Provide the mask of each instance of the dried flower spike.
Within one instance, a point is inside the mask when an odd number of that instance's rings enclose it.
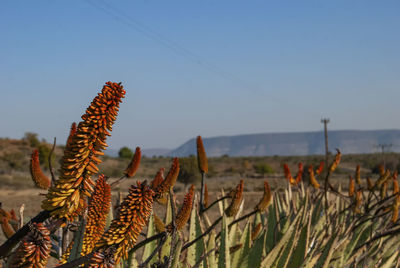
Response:
[[[272,196],[271,192],[270,187],[267,181],[265,181],[264,184],[264,193],[262,198],[258,204],[256,205],[255,210],[259,211],[260,212],[264,211],[270,204],[272,200]]]
[[[176,216],[175,224],[177,230],[182,230],[188,221],[192,210],[194,194],[194,186],[192,185],[189,190],[189,191],[185,196],[183,203]],[[172,230],[172,224],[170,224],[166,227],[167,231],[171,232]]]
[[[335,159],[331,165],[330,168],[330,173],[334,172],[338,166],[340,162],[341,158],[341,153],[339,149],[335,149],[337,150],[336,156],[335,154]]]
[[[313,187],[317,189],[319,189],[320,185],[315,177],[313,167],[312,165],[309,165],[308,170],[310,178],[310,182]]]
[[[48,229],[41,223],[33,223],[31,228],[32,228],[28,235],[24,237],[19,246],[16,250],[10,261],[10,267],[36,267],[40,268],[45,267],[50,256],[51,246],[50,233]]]
[[[177,178],[179,174],[179,170],[180,170],[178,158],[174,158],[173,161],[173,162],[168,173],[166,177],[162,182],[156,189],[155,191],[156,193],[156,199],[158,199],[162,197],[164,193],[166,193],[169,191],[170,187],[174,186]]]
[[[126,176],[127,177],[129,178],[134,177],[139,167],[141,158],[141,151],[140,147],[136,147],[136,149],[131,161],[124,173]]]
[[[156,175],[150,184],[150,186],[152,190],[156,190],[159,185],[163,182],[164,178],[164,174],[165,168],[160,168]]]
[[[97,242],[96,249],[99,250],[104,250],[113,246],[116,250],[114,256],[115,263],[118,264],[122,258],[126,259],[129,251],[134,245],[139,235],[143,228],[147,223],[153,207],[153,200],[154,192],[145,184],[138,182],[136,186],[130,186],[129,193],[125,198],[118,209],[116,218],[112,221],[110,227],[103,235],[101,239]]]
[[[9,219],[5,217],[2,217],[1,222],[1,227],[4,234],[7,239],[11,237],[15,232],[11,225],[10,226]]]
[[[354,196],[355,190],[355,182],[351,175],[349,175],[349,197],[350,197]]]
[[[355,178],[357,185],[361,185],[361,180],[360,169],[360,165],[357,165],[355,174]]]
[[[32,154],[31,156],[30,167],[31,177],[36,186],[39,188],[46,190],[49,188],[51,184],[51,180],[45,175],[40,167],[39,158],[39,153],[37,149],[35,149]]]
[[[235,216],[237,213],[239,209],[240,205],[242,201],[243,195],[244,182],[242,179],[239,184],[237,186],[233,197],[229,206],[225,211],[226,215],[230,217]]]
[[[95,245],[100,238],[104,231],[105,226],[107,217],[110,210],[111,204],[111,189],[110,185],[106,181],[104,175],[100,175],[97,181],[88,207],[87,220],[83,241],[81,255],[83,256],[89,254],[94,249]]]
[[[159,233],[164,232],[166,227],[165,226],[164,222],[153,212],[154,222],[155,227],[157,232]]]
[[[104,154],[102,151],[107,147],[106,139],[109,135],[118,112],[120,103],[125,94],[125,91],[120,83],[107,82],[100,93],[94,99],[82,117],[82,121],[78,124],[76,132],[71,141],[66,147],[64,151],[64,155],[61,162],[60,177],[50,188],[46,197],[42,204],[42,208],[50,212],[52,216],[60,217],[65,217],[72,220],[76,215],[78,211],[83,211],[86,197],[91,195],[94,183],[91,179],[92,175],[98,172],[98,164],[102,161],[97,157]]]
[[[196,140],[197,149],[197,153],[198,165],[200,173],[207,173],[208,171],[208,163],[206,154],[201,136],[198,136]]]

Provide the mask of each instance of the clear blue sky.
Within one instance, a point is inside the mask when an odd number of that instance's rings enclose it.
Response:
[[[158,147],[173,148],[199,134],[205,137],[251,133],[322,130],[321,117],[331,118],[330,129],[374,129],[399,128],[400,71],[400,1],[232,1],[112,1],[108,0],[50,1],[9,1],[0,1],[0,93],[0,137],[21,138],[26,131],[36,132],[48,141],[57,136],[59,143],[64,143],[71,123],[78,120],[105,81],[121,81],[127,91],[112,137],[109,141],[110,147],[117,149],[123,146],[150,148]]]

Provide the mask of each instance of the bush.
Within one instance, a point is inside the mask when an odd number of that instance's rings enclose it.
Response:
[[[122,147],[119,151],[118,154],[120,158],[128,158],[128,159],[132,158],[134,153],[133,152],[130,148],[126,147]]]
[[[261,164],[255,164],[254,167],[255,171],[263,176],[266,174],[270,174],[274,173],[274,171],[272,167],[268,164],[264,163],[259,163]]]
[[[188,184],[193,183],[199,180],[200,180],[200,174],[198,168],[197,161],[196,157],[192,156],[188,157],[179,159],[180,167],[180,171],[178,177],[178,181],[179,181],[185,184],[185,188]]]

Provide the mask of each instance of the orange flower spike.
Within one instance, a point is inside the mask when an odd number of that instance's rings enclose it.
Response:
[[[313,187],[317,189],[319,189],[320,185],[315,177],[313,167],[311,164],[308,168],[308,170],[310,177],[310,182]]]
[[[361,180],[360,169],[360,165],[357,165],[355,175],[355,177],[357,185],[361,185]]]
[[[334,172],[337,168],[340,163],[341,159],[341,153],[339,149],[335,149],[337,150],[337,154],[335,155],[335,159],[331,165],[330,168],[330,173]]]
[[[10,267],[33,267],[42,268],[46,267],[47,262],[50,256],[51,246],[50,231],[41,223],[32,223],[32,230],[25,236],[12,256],[11,256],[9,261]]]
[[[17,231],[19,228],[19,221],[20,221],[18,217],[17,217],[15,212],[14,209],[11,209],[10,212],[10,214],[12,222],[10,223],[14,230]]]
[[[243,195],[244,182],[242,179],[239,184],[237,186],[233,197],[229,206],[225,211],[226,215],[229,217],[236,215],[239,209],[240,205],[242,201]]]
[[[177,214],[175,222],[177,230],[182,230],[188,221],[189,220],[192,209],[194,193],[194,186],[192,185],[189,190],[189,191],[185,196],[183,203],[180,209]],[[165,228],[169,231],[172,231],[172,225],[170,224]]]
[[[9,223],[9,219],[8,219],[5,217],[3,217],[1,223],[1,227],[4,234],[7,239],[11,237],[15,232],[11,225]]]
[[[198,136],[196,140],[197,149],[197,153],[198,165],[200,173],[207,173],[208,171],[208,163],[206,154],[201,136]]]
[[[139,167],[141,159],[141,151],[140,147],[136,147],[136,149],[131,161],[124,173],[126,176],[127,177],[129,178],[134,177]]]
[[[262,198],[259,203],[258,203],[254,209],[260,212],[264,211],[271,203],[272,199],[272,195],[270,187],[267,181],[265,181],[264,184],[264,193]]]
[[[204,201],[203,199],[204,204],[204,208],[207,208],[209,201],[209,197],[207,184],[205,182],[204,187],[205,187],[204,190]]]
[[[106,139],[112,129],[118,110],[119,104],[124,97],[125,91],[120,83],[107,82],[103,87],[102,90],[93,100],[82,117],[82,121],[78,124],[75,134],[67,145],[64,151],[64,155],[61,161],[60,174],[59,179],[50,187],[45,199],[42,203],[42,208],[47,211],[50,211],[51,215],[60,218],[64,217],[71,221],[79,212],[84,211],[84,202],[81,201],[92,194],[94,184],[91,178],[91,176],[99,171],[97,165],[101,162],[97,156],[105,154],[102,152],[107,146]]]
[[[30,167],[31,177],[33,181],[38,188],[46,190],[50,187],[51,183],[51,180],[45,175],[40,167],[39,158],[39,153],[37,149],[35,149],[32,154],[31,156]]]
[[[304,170],[303,164],[300,162],[298,165],[298,172],[296,176],[296,184],[299,184],[302,179],[303,174]]]
[[[284,170],[285,178],[291,183],[289,184],[295,185],[296,183],[295,179],[292,177],[289,167],[285,162],[283,166]]]
[[[127,259],[129,250],[134,246],[141,231],[147,223],[153,208],[153,201],[154,191],[150,187],[145,184],[138,182],[136,186],[130,186],[129,193],[125,198],[117,210],[117,216],[113,219],[109,228],[103,235],[96,245],[95,250],[102,250],[110,247],[110,246],[115,248],[115,252],[114,256],[115,264],[118,264],[122,258]]]
[[[104,174],[101,174],[96,182],[96,184],[88,207],[87,220],[83,241],[81,255],[83,256],[89,254],[93,250],[95,245],[100,238],[104,231],[105,226],[107,217],[110,210],[111,204],[111,189],[110,185],[106,182]]]
[[[162,182],[157,188],[155,191],[156,192],[156,196],[157,200],[159,198],[165,193],[169,191],[170,187],[172,187],[175,185],[177,178],[179,174],[180,167],[179,166],[179,162],[178,158],[174,158],[173,161],[173,162],[168,173],[166,177]]]
[[[376,182],[376,186],[379,187],[380,187],[389,179],[391,174],[390,171],[391,170],[387,170],[383,173],[384,174],[380,176]]]
[[[384,176],[385,172],[385,169],[383,165],[381,163],[378,167],[379,172],[380,176]]]
[[[398,182],[397,180],[393,180],[393,194],[397,194],[398,196],[399,192],[399,187]]]
[[[355,182],[351,175],[349,177],[349,197],[350,197],[354,196],[355,190]]]
[[[387,195],[387,187],[388,183],[386,180],[382,185],[380,191],[380,195],[381,199],[384,199]]]
[[[324,168],[324,161],[321,161],[317,170],[316,169],[316,174],[317,176],[321,174]]]
[[[163,181],[164,179],[164,174],[165,168],[160,168],[156,175],[150,184],[151,189],[155,190]]]
[[[75,135],[77,130],[77,126],[75,122],[73,122],[71,126],[69,135],[67,141],[67,146],[70,146],[71,143],[73,138]]]

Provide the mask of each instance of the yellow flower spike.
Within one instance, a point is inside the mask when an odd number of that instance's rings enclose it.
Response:
[[[65,217],[70,220],[77,216],[78,212],[83,212],[85,203],[80,200],[83,195],[91,194],[92,190],[92,182],[90,177],[98,171],[99,157],[106,146],[106,139],[116,118],[114,117],[106,116],[111,113],[116,115],[119,104],[124,97],[125,91],[120,83],[107,82],[100,93],[94,99],[91,104],[87,109],[76,129],[76,133],[72,136],[64,151],[64,155],[61,161],[60,176],[53,186],[50,187],[45,199],[42,203],[42,208],[51,212],[52,216],[61,218]],[[74,194],[75,190],[79,190],[79,194]],[[77,183],[78,179],[80,183]]]
[[[314,174],[313,166],[311,164],[308,168],[308,170],[310,178],[310,182],[312,186],[316,189],[319,189],[320,185],[317,180]]]
[[[351,175],[349,177],[349,194],[348,192],[349,197],[350,197],[354,196],[355,190],[355,182]]]
[[[335,156],[335,159],[331,165],[329,170],[331,174],[332,173],[337,169],[337,168],[340,163],[341,159],[341,153],[339,149],[336,149],[337,152]]]

